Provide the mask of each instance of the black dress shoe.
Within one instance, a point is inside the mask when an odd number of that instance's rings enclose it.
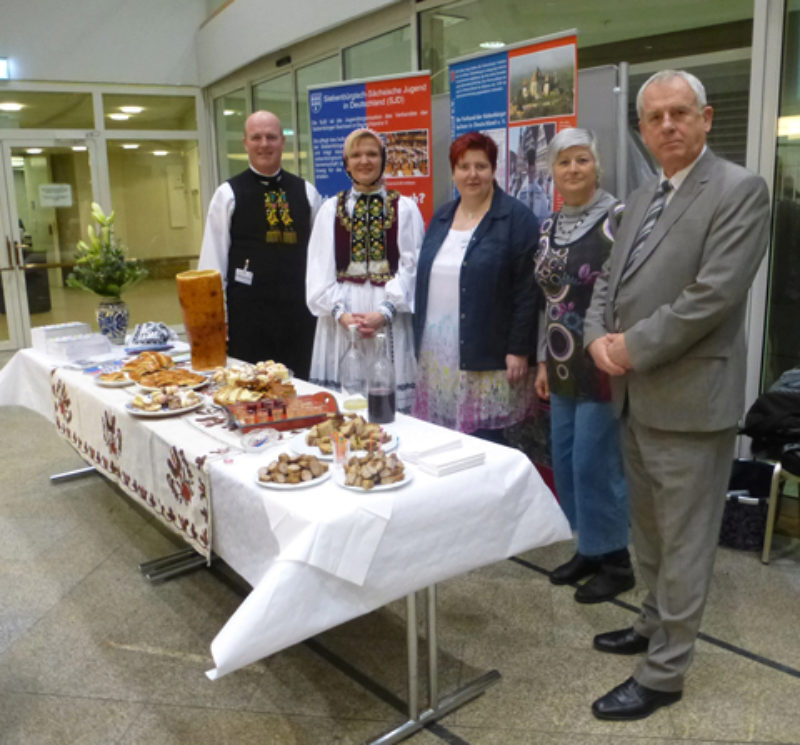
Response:
[[[613,599],[616,595],[631,589],[635,586],[635,580],[632,568],[628,566],[611,566],[603,564],[597,574],[577,589],[574,596],[576,601],[583,603],[597,603]]]
[[[632,627],[599,634],[594,637],[593,644],[594,648],[600,651],[610,653],[624,655],[632,655],[642,653],[647,651],[649,643],[649,639],[635,631]]]
[[[577,553],[567,562],[559,566],[550,573],[550,579],[551,583],[558,585],[575,583],[578,580],[593,574],[600,569],[600,561],[591,559]]]
[[[628,721],[642,719],[648,716],[661,707],[672,704],[680,700],[682,696],[682,691],[658,691],[642,685],[632,677],[595,701],[592,706],[592,712],[599,719]]]

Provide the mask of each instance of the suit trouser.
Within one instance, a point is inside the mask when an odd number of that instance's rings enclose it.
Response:
[[[734,428],[712,432],[678,432],[658,430],[644,426],[628,414],[623,418],[622,437],[625,472],[628,480],[633,539],[640,575],[648,590],[641,613],[633,625],[636,631],[650,639],[648,653],[633,674],[640,684],[662,691],[681,691],[691,658],[709,588],[733,457],[736,432]]]

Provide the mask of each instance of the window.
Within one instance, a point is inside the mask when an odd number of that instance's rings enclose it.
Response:
[[[343,54],[344,79],[359,79],[412,71],[412,49],[411,26],[405,26],[344,49]]]
[[[341,79],[339,60],[338,56],[333,56],[297,69],[297,82],[298,100],[297,104],[298,118],[299,168],[298,174],[304,178],[313,181],[313,163],[307,90],[309,86],[339,81]]]
[[[0,92],[0,129],[50,129],[54,128],[69,129],[91,129],[95,128],[91,93],[55,92],[29,92],[7,90]]]
[[[107,150],[112,203],[116,214],[116,234],[132,256],[144,260],[149,273],[145,282],[130,291],[125,298],[136,322],[152,320],[174,325],[182,322],[175,284],[175,273],[188,269],[199,253],[202,237],[202,207],[200,203],[198,145],[195,140],[166,140],[132,139],[109,141]]]
[[[108,130],[197,130],[196,101],[195,96],[155,95],[139,95],[135,93],[125,94],[103,94],[104,127]]]
[[[295,156],[295,144],[296,140],[294,127],[292,77],[288,72],[280,76],[263,82],[253,88],[254,110],[266,110],[272,112],[280,119],[286,140],[283,156],[283,164],[286,169],[294,173],[298,172]]]
[[[768,388],[785,370],[800,365],[800,326],[797,322],[797,313],[800,306],[800,100],[798,64],[800,60],[800,0],[787,0],[780,105],[773,205],[773,233],[763,371],[763,389]]]
[[[220,181],[226,180],[244,169],[247,163],[247,156],[242,142],[247,109],[245,90],[242,88],[220,97],[214,100],[214,114],[216,138],[216,149]]]

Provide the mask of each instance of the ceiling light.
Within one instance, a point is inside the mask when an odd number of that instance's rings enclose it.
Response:
[[[286,136],[294,136],[295,132],[293,129],[283,129],[283,135]]]
[[[22,103],[10,102],[0,102],[0,111],[13,112],[20,111],[24,106]]]
[[[223,116],[231,116],[237,113],[235,110],[230,109],[226,109],[224,110],[223,111]]]
[[[108,115],[110,119],[120,121],[124,121],[129,119],[130,115],[122,113],[112,113]]]
[[[781,137],[797,138],[800,134],[800,116],[784,116],[778,118],[778,136]]]
[[[39,154],[43,152],[42,148],[38,148],[32,147],[31,148],[27,148],[25,152],[32,155]]]
[[[128,150],[133,150],[138,149],[140,145],[137,143],[124,143],[123,145],[122,143],[122,148]]]
[[[83,145],[75,145],[77,146],[72,146],[72,150],[76,152],[82,152],[87,150],[87,146]]]
[[[165,150],[155,150],[157,151],[153,151],[153,155],[158,156],[166,156],[169,152]]]
[[[119,106],[119,110],[127,114],[137,114],[141,113],[145,108],[141,106],[128,105],[130,106]]]
[[[504,47],[505,43],[501,41],[486,41],[479,44],[480,47],[486,49],[499,49]]]

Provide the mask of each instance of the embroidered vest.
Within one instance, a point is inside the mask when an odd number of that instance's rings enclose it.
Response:
[[[352,216],[347,213],[348,190],[338,193],[334,235],[337,281],[359,283],[370,282],[375,285],[384,285],[396,275],[399,262],[398,233],[398,204],[400,193],[390,189],[384,198],[381,194],[360,194],[356,200]]]

